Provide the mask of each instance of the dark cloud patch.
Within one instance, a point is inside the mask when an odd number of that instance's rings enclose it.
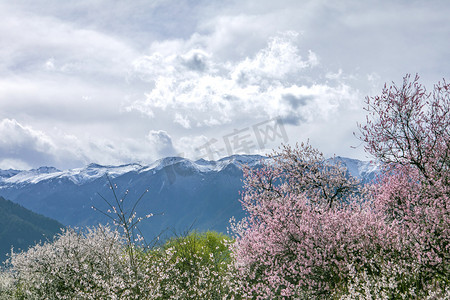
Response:
[[[207,61],[207,57],[204,53],[195,51],[193,51],[186,56],[182,58],[182,64],[189,69],[195,71],[202,72],[208,69]]]
[[[289,104],[289,106],[296,110],[297,109],[301,106],[303,106],[307,105],[308,102],[313,100],[315,98],[312,96],[307,96],[301,95],[297,96],[292,94],[284,94],[283,96],[282,94],[282,99]]]
[[[240,98],[234,95],[227,94],[223,94],[225,95],[222,95],[222,98],[225,100],[230,101],[228,102],[239,101],[240,99]]]
[[[292,125],[297,126],[306,121],[305,118],[304,118],[298,114],[297,114],[294,112],[291,113],[280,117],[280,121],[284,124],[288,125]]]

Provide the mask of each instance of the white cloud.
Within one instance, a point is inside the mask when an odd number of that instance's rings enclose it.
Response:
[[[195,124],[199,127],[210,126],[217,126],[234,122],[240,119],[270,118],[277,116],[288,119],[293,124],[311,120],[315,118],[326,120],[332,112],[336,111],[341,103],[349,97],[353,97],[351,87],[338,83],[333,85],[321,84],[309,84],[310,79],[307,72],[318,65],[318,57],[309,49],[307,56],[303,58],[296,43],[298,35],[294,32],[286,32],[270,39],[266,47],[257,52],[253,57],[246,57],[236,62],[214,60],[214,54],[206,54],[206,51],[196,49],[188,50],[185,54],[169,53],[164,54],[157,52],[135,61],[136,73],[148,80],[150,89],[145,100],[137,100],[127,109],[140,111],[154,118],[156,110],[161,110],[168,114],[174,113],[175,122],[182,124]],[[310,99],[299,106],[294,99],[306,99]],[[182,118],[176,110],[182,110],[185,114]],[[291,95],[291,101],[286,101],[286,95]],[[185,66],[189,61],[189,67]]]
[[[17,74],[26,74],[52,71],[71,76],[78,74],[85,76],[118,76],[122,79],[131,61],[137,54],[132,48],[117,38],[89,28],[84,28],[67,20],[65,21],[52,16],[39,15],[2,4],[0,8],[0,17],[2,21],[0,28],[0,38],[9,46],[0,48],[0,56],[6,61],[0,69],[1,73],[13,72]]]
[[[45,69],[48,71],[53,71],[55,68],[55,62],[54,58],[52,58],[48,59],[45,63]]]
[[[40,131],[35,130],[31,127],[25,126],[19,123],[14,119],[3,119],[0,123],[0,157],[14,161],[21,161],[24,163],[32,163],[40,160],[52,163],[52,157],[51,153],[55,150],[55,146],[52,140],[47,135]]]
[[[307,68],[317,64],[317,56],[310,51],[308,59],[304,60],[299,53],[300,52],[295,43],[298,34],[294,32],[287,32],[282,35],[271,38],[267,46],[259,51],[253,58],[246,58],[235,66],[233,62],[229,67],[231,70],[231,78],[241,86],[267,84],[271,85],[275,84],[282,84],[280,81],[288,79],[290,76],[295,75]]]
[[[147,137],[148,141],[149,141],[151,146],[158,152],[163,152],[167,154],[167,156],[171,155],[174,151],[171,138],[167,132],[163,130],[152,130],[148,133]]]
[[[176,144],[178,148],[183,150],[178,155],[182,157],[186,157],[192,159],[197,160],[202,158],[207,160],[216,159],[224,156],[222,152],[217,145],[215,145],[218,140],[214,138],[209,138],[203,135],[197,136],[185,136],[179,139]]]
[[[37,166],[50,163],[59,168],[72,167],[91,162],[113,164],[137,161],[148,162],[172,152],[183,153],[194,158],[200,155],[195,149],[214,139],[221,140],[236,129],[243,129],[279,116],[283,119],[291,144],[309,138],[324,152],[359,157],[349,148],[356,143],[352,133],[356,128],[356,122],[364,119],[362,108],[364,96],[378,94],[384,82],[399,81],[406,72],[419,73],[427,87],[446,76],[450,67],[447,53],[450,25],[447,21],[450,7],[445,1],[410,2],[342,1],[307,0],[181,1],[171,0],[121,2],[80,0],[75,4],[66,1],[48,0],[38,1],[19,0],[0,3],[0,59],[0,120],[16,121],[17,125],[2,123],[4,132],[9,132],[21,154],[11,154],[10,145],[2,144],[0,166]],[[266,147],[278,147],[278,139]]]
[[[13,119],[3,119],[0,123],[0,136],[2,137],[0,140],[0,148],[7,153],[13,153],[17,151],[21,148],[30,147],[40,152],[45,152],[54,148],[53,142],[43,132],[37,131],[27,126],[22,125]]]
[[[183,127],[187,129],[191,128],[190,122],[188,118],[187,117],[182,115],[178,113],[175,113],[175,115],[174,122],[179,124]]]
[[[79,139],[75,137],[71,137],[72,153],[66,155],[79,156],[79,160],[83,160],[84,165],[91,162],[107,165],[115,165],[127,163],[139,162],[144,164],[148,164],[162,157],[175,155],[177,152],[172,143],[172,139],[166,131],[162,130],[151,130],[145,135],[137,138],[133,138],[121,136],[113,136],[106,138],[100,138],[95,135],[88,136],[87,138]],[[65,140],[69,143],[69,138]]]
[[[117,136],[113,136],[106,138],[92,134],[86,134],[83,138],[73,135],[67,134],[60,130],[53,132],[51,136],[28,125],[24,125],[13,119],[3,119],[0,123],[0,169],[5,168],[25,169],[34,168],[44,165],[58,166],[64,168],[72,168],[94,162],[109,165],[114,165],[133,162],[149,163],[163,156],[175,155],[176,151],[173,146],[171,137],[163,130],[156,131],[152,130],[140,139]]]
[[[32,168],[30,165],[20,159],[1,159],[0,162],[0,169],[5,170],[11,169],[18,170],[28,170]]]

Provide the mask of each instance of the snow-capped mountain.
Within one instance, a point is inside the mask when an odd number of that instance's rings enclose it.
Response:
[[[265,157],[256,155],[235,155],[215,161],[198,160],[194,161],[179,157],[170,157],[159,160],[150,165],[132,164],[116,166],[106,166],[91,164],[83,168],[63,170],[47,167],[25,171],[15,170],[0,170],[0,195],[17,203],[33,211],[57,220],[65,225],[76,226],[94,225],[100,222],[104,223],[108,220],[104,215],[92,209],[92,205],[106,213],[108,206],[101,196],[110,201],[115,201],[113,194],[108,185],[107,174],[117,186],[116,194],[120,197],[129,189],[126,201],[130,208],[144,191],[149,190],[137,208],[141,216],[152,212],[155,216],[141,224],[142,231],[148,237],[154,236],[165,230],[174,230],[179,233],[191,228],[202,230],[214,230],[226,232],[229,220],[233,215],[237,220],[244,216],[239,200],[239,192],[242,187],[242,163],[257,168]],[[376,164],[346,158],[339,157],[335,158],[347,166],[350,174],[365,181],[371,180],[378,169]]]
[[[10,170],[0,170],[0,181],[1,179],[2,178],[8,178],[16,175],[22,171],[18,170],[8,169]]]
[[[10,185],[18,185],[35,184],[43,181],[57,179],[66,179],[77,185],[83,185],[99,178],[104,177],[107,173],[110,178],[114,178],[132,172],[139,174],[150,171],[157,172],[169,167],[183,168],[195,172],[200,172],[204,173],[211,172],[219,172],[224,168],[231,164],[238,166],[245,164],[255,166],[262,160],[266,158],[258,155],[234,155],[215,161],[209,161],[202,159],[194,161],[180,157],[169,157],[158,160],[151,165],[145,166],[135,163],[116,166],[106,166],[92,163],[83,168],[79,168],[62,171],[52,167],[41,167],[37,169],[27,170],[0,170],[0,190]]]
[[[355,159],[338,156],[328,160],[333,161],[339,162],[347,168],[347,172],[352,176],[361,180],[362,183],[367,183],[375,179],[375,177],[379,172],[381,166],[380,163],[368,161],[362,161]]]

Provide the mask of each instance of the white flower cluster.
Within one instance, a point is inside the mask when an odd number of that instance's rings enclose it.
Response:
[[[5,272],[0,272],[0,300],[5,300],[10,299],[13,297],[14,283],[14,279],[11,273],[7,271],[3,271]]]
[[[444,288],[436,284],[434,286],[430,285],[425,286],[420,292],[413,288],[404,286],[405,281],[414,280],[412,276],[418,271],[414,269],[419,266],[413,264],[407,267],[403,266],[399,263],[385,263],[379,271],[379,275],[370,274],[365,270],[357,271],[354,265],[348,265],[350,276],[346,288],[344,289],[345,293],[340,295],[335,294],[335,298],[340,300],[363,299],[440,299],[450,299],[450,287],[445,286]],[[337,292],[342,293],[342,289]]]
[[[13,253],[8,261],[8,270],[0,273],[0,299],[234,299],[234,292],[237,288],[228,248],[221,235],[214,245],[201,244],[202,235],[189,236],[172,240],[170,246],[163,246],[145,251],[140,248],[134,248],[132,260],[130,258],[130,247],[119,233],[104,226],[92,227],[82,232],[67,228],[52,242],[34,246],[25,252]]]
[[[16,298],[35,299],[92,299],[107,298],[116,299],[111,295],[119,295],[126,287],[126,258],[123,254],[123,243],[119,234],[102,225],[96,228],[89,228],[84,232],[78,232],[73,229],[65,229],[54,241],[34,246],[25,252],[13,253],[7,263],[10,265],[10,271],[16,288],[13,294]]]

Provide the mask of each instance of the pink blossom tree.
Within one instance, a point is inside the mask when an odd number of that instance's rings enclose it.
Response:
[[[430,94],[420,83],[418,76],[411,80],[411,75],[406,75],[400,88],[395,85],[384,88],[380,96],[366,98],[368,116],[366,125],[360,126],[361,138],[366,144],[366,150],[380,160],[385,163],[385,175],[378,186],[373,187],[377,206],[387,215],[387,220],[395,224],[400,234],[402,248],[401,262],[408,266],[410,277],[409,287],[418,290],[436,289],[436,285],[447,287],[450,283],[450,200],[449,169],[450,163],[450,85],[445,82],[436,84]]]
[[[255,299],[282,298],[376,298],[441,297],[450,296],[449,281],[449,227],[449,152],[450,86],[444,82],[436,84],[432,93],[427,93],[416,77],[412,80],[407,74],[401,87],[393,86],[384,88],[381,95],[366,99],[368,115],[366,125],[360,126],[361,138],[366,144],[366,151],[385,164],[383,174],[377,183],[364,187],[347,175],[341,165],[327,163],[322,154],[306,143],[294,148],[286,146],[271,155],[270,160],[257,170],[244,169],[244,190],[241,201],[244,209],[248,214],[247,218],[234,226],[237,237],[233,250],[237,266],[244,283],[243,289],[246,296]]]
[[[371,274],[380,272],[383,257],[389,254],[383,254],[383,245],[390,243],[387,226],[381,214],[377,214],[369,202],[365,200],[366,192],[355,180],[347,175],[344,167],[335,162],[327,162],[321,153],[308,144],[302,144],[294,148],[284,145],[281,152],[275,152],[270,156],[271,160],[258,170],[244,169],[245,178],[242,204],[249,216],[234,227],[238,237],[234,246],[234,253],[243,279],[246,296],[258,299],[304,297],[330,297],[336,290],[345,287],[352,271],[362,269]]]
[[[420,84],[418,74],[412,81],[410,75],[406,75],[403,80],[401,88],[394,84],[388,88],[385,84],[380,96],[366,98],[367,121],[366,125],[360,125],[361,138],[365,143],[366,151],[388,165],[410,166],[418,170],[421,178],[433,186],[437,181],[442,180],[444,185],[449,185],[450,151],[449,145],[450,135],[450,85],[445,82],[436,84],[432,93],[427,92],[424,86]]]

